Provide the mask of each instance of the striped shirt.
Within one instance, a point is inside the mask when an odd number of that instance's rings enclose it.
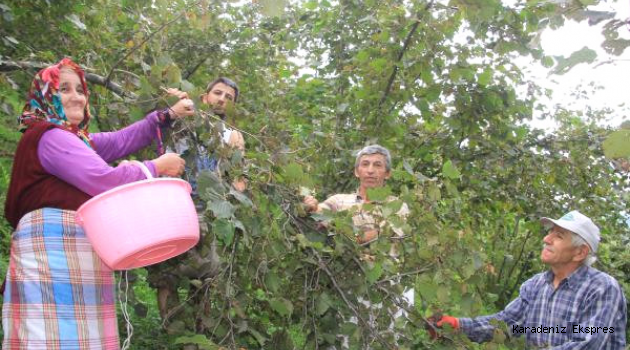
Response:
[[[505,321],[513,336],[525,335],[527,345],[531,348],[582,349],[623,350],[626,344],[625,334],[626,328],[626,300],[619,284],[614,278],[605,273],[584,264],[560,283],[556,289],[553,285],[553,273],[549,271],[538,274],[521,284],[520,295],[502,311],[493,315],[474,318],[459,318],[460,328],[474,341],[488,341],[492,336],[494,328],[489,321],[493,319]]]

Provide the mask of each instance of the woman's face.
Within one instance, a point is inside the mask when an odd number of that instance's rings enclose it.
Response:
[[[67,120],[73,125],[79,125],[83,120],[85,116],[84,113],[87,102],[87,97],[79,76],[75,71],[69,68],[61,68],[59,75],[59,92],[61,96],[61,101]]]
[[[233,103],[235,98],[235,89],[221,82],[219,82],[212,87],[202,98],[202,102],[210,105],[215,113],[220,114],[224,114],[227,107],[229,103]]]

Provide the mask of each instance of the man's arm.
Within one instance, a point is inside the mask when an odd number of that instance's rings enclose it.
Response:
[[[527,310],[529,305],[530,295],[529,289],[532,282],[532,278],[521,285],[519,296],[507,305],[505,309],[493,315],[470,318],[459,318],[459,328],[473,341],[478,342],[482,342],[491,340],[494,332],[495,326],[490,323],[491,320],[497,320],[502,321],[509,325],[516,325],[523,324],[525,319]]]

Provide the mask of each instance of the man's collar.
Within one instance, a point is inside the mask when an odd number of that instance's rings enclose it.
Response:
[[[576,288],[587,278],[589,271],[589,266],[583,264],[574,271],[560,283],[565,283],[571,288]],[[553,284],[554,275],[553,271],[549,270],[545,274],[544,278],[548,283]]]
[[[567,276],[567,281],[568,285],[572,288],[576,288],[587,278],[589,270],[589,267],[585,264],[583,264],[568,277]]]

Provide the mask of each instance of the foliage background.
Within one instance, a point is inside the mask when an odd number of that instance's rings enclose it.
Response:
[[[454,334],[433,342],[424,329],[425,318],[438,311],[456,315],[477,315],[498,311],[517,294],[519,283],[544,268],[537,260],[541,236],[540,216],[557,217],[574,208],[594,217],[604,236],[598,267],[616,277],[628,292],[629,231],[621,213],[628,210],[628,172],[615,161],[605,158],[602,144],[611,131],[596,124],[606,111],[545,110],[536,100],[545,93],[512,63],[515,57],[526,54],[561,73],[591,56],[546,57],[534,39],[544,28],[561,26],[566,19],[606,20],[604,48],[619,55],[630,43],[616,34],[625,23],[588,8],[597,0],[517,2],[508,7],[498,0],[461,1],[339,0],[223,2],[206,0],[88,1],[65,2],[1,0],[0,5],[0,184],[3,196],[8,185],[12,155],[19,137],[14,124],[35,69],[69,55],[92,73],[90,101],[94,111],[93,131],[115,130],[143,117],[148,110],[171,103],[161,92],[160,86],[178,87],[198,97],[211,79],[225,74],[238,82],[243,96],[227,120],[246,132],[247,150],[243,166],[239,154],[217,148],[228,178],[198,173],[202,200],[208,205],[203,220],[209,228],[196,250],[170,262],[130,273],[134,349],[252,348],[311,349],[340,344],[337,334],[347,334],[353,347],[391,348],[397,337],[400,348],[516,348],[519,342],[498,336],[492,344],[474,345]],[[386,254],[392,241],[384,238],[370,248],[375,261],[361,260],[364,250],[352,242],[348,215],[338,214],[327,234],[300,208],[300,196],[309,188],[322,200],[332,194],[356,189],[353,173],[353,151],[375,141],[391,149],[395,168],[387,189],[376,196],[395,194],[411,207],[400,262],[392,261]],[[393,322],[384,310],[394,310],[403,289],[416,289],[416,304],[407,323]],[[537,130],[529,124],[535,109],[561,123],[557,131]],[[247,198],[229,190],[229,178],[243,173],[251,179]],[[5,272],[11,231],[3,222],[0,269]],[[183,125],[207,137],[213,132],[198,120]],[[161,316],[157,306],[158,288],[170,307]],[[381,309],[363,307],[359,299],[383,303]],[[137,157],[154,157],[149,149]],[[355,313],[359,324],[347,321]]]

